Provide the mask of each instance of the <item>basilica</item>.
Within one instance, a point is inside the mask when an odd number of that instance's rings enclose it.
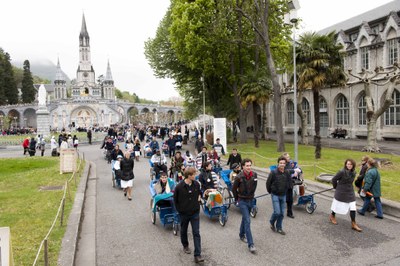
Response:
[[[63,128],[69,125],[76,127],[103,126],[108,126],[115,123],[124,121],[124,108],[119,107],[115,95],[115,87],[109,62],[108,62],[106,75],[96,80],[96,76],[95,71],[91,62],[90,39],[86,24],[85,17],[83,14],[81,30],[79,36],[79,62],[76,75],[76,81],[71,84],[70,95],[68,93],[66,80],[61,69],[59,60],[57,66],[56,77],[54,81],[54,85],[48,92],[50,119],[50,124],[52,128]]]
[[[46,124],[53,130],[58,130],[70,128],[108,127],[115,124],[128,124],[143,123],[161,125],[174,123],[183,119],[183,108],[179,106],[162,106],[159,104],[147,104],[133,103],[119,99],[115,95],[116,88],[115,88],[109,61],[105,75],[96,76],[94,68],[91,62],[90,39],[86,24],[85,16],[83,14],[81,30],[79,36],[79,61],[75,80],[69,86],[61,68],[60,61],[58,59],[56,72],[53,84],[35,85],[35,88],[39,91],[39,86],[44,86],[46,92],[45,101],[45,108],[46,118]],[[37,100],[32,103],[26,104],[4,105],[0,107],[0,128],[35,128],[39,127],[37,112],[39,108]]]

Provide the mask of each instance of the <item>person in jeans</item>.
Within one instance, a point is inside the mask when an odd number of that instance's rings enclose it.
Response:
[[[377,163],[375,159],[369,158],[367,162],[368,168],[367,172],[364,179],[364,185],[361,191],[364,194],[366,194],[363,207],[357,211],[360,215],[364,216],[367,210],[369,205],[373,196],[375,202],[377,215],[375,217],[379,219],[383,219],[383,214],[381,200],[380,201],[381,192],[380,175],[377,169]],[[366,193],[369,192],[370,194]]]
[[[290,185],[291,181],[291,174],[300,172],[300,169],[284,169],[287,163],[287,159],[283,156],[278,157],[278,165],[277,169],[273,170],[268,177],[266,185],[269,194],[270,192],[273,206],[273,213],[270,219],[270,227],[272,231],[280,233],[282,235],[286,234],[283,230],[283,220],[285,211],[286,199],[286,194]]]
[[[251,160],[247,158],[243,160],[243,171],[238,174],[235,178],[233,184],[232,190],[235,200],[238,204],[242,215],[242,219],[240,227],[239,237],[243,242],[247,242],[248,246],[250,252],[255,253],[256,251],[253,240],[251,231],[250,222],[250,212],[252,208],[252,203],[257,186],[257,173],[251,170],[252,162]]]
[[[189,223],[191,224],[194,244],[194,258],[196,263],[203,262],[204,260],[201,255],[200,219],[199,215],[200,207],[201,194],[200,185],[195,179],[196,169],[192,167],[188,167],[184,173],[184,178],[183,182],[179,182],[176,187],[173,198],[175,207],[180,216],[181,236],[181,242],[183,246],[183,251],[187,254],[191,253],[188,240],[187,231]]]

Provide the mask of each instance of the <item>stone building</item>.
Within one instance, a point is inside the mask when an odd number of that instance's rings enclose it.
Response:
[[[352,73],[359,75],[363,69],[373,71],[377,67],[382,67],[386,70],[392,70],[394,62],[399,62],[400,54],[400,0],[395,0],[377,8],[322,30],[317,34],[325,34],[335,30],[337,41],[343,45],[344,63],[344,70],[352,69]],[[366,121],[366,105],[364,97],[363,83],[350,76],[347,85],[339,88],[325,88],[321,90],[319,104],[321,133],[321,137],[328,137],[337,128],[346,129],[349,137],[354,138],[366,138],[367,134]],[[400,139],[400,85],[396,85],[392,95],[393,103],[387,111],[377,120],[377,139]],[[293,92],[292,87],[285,87],[289,82],[289,77],[281,76],[282,92],[283,124],[285,133],[294,133],[294,115]],[[310,135],[314,135],[313,112],[313,103],[312,92],[308,90],[303,94],[302,107],[307,116],[308,125],[307,130]],[[382,105],[388,85],[382,86],[371,85],[373,100],[377,109]],[[274,131],[273,105],[271,101],[267,106],[268,123],[267,127],[270,131]],[[384,76],[378,76],[374,81],[384,81]],[[253,125],[253,119],[249,115],[248,126]],[[259,121],[261,121],[261,108],[258,109]],[[298,116],[298,126],[300,126],[300,120]]]
[[[47,94],[46,106],[49,113],[49,126],[53,129],[59,129],[77,127],[81,127],[85,128],[94,126],[105,127],[118,123],[132,123],[133,121],[144,120],[149,124],[156,124],[163,125],[169,123],[173,123],[183,119],[183,108],[179,106],[161,106],[158,104],[135,104],[115,98],[115,88],[111,70],[110,63],[108,62],[105,76],[101,75],[96,79],[95,71],[91,62],[90,39],[85,20],[85,16],[83,14],[81,30],[79,36],[79,61],[76,75],[76,79],[69,88],[58,59],[56,74],[53,84],[44,84]],[[37,111],[38,109],[37,100],[31,104],[21,104],[0,106],[0,128],[3,129],[6,124],[10,127],[16,128],[21,127],[29,127],[34,128],[38,127],[37,118]],[[34,85],[38,89],[40,85]],[[9,122],[5,123],[6,118]]]

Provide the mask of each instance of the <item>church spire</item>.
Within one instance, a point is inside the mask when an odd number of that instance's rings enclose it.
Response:
[[[64,76],[64,75],[61,69],[60,64],[59,57],[57,60],[57,65],[56,74],[55,81],[65,81]]]
[[[89,39],[89,35],[87,30],[85,18],[85,16],[83,13],[82,20],[82,25],[81,27],[80,38],[85,37]]]
[[[107,70],[105,80],[106,81],[113,81],[111,70],[109,61],[108,59]]]

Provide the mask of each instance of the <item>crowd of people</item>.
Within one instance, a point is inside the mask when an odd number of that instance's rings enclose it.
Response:
[[[154,188],[156,195],[153,200],[152,208],[156,208],[157,204],[173,204],[180,217],[180,238],[184,253],[191,254],[187,234],[189,224],[191,224],[194,244],[194,259],[196,263],[204,261],[201,252],[200,221],[200,205],[201,199],[206,200],[211,193],[219,193],[220,179],[217,172],[222,168],[221,157],[227,154],[218,137],[212,146],[207,146],[203,141],[200,130],[196,129],[197,133],[196,140],[193,145],[195,155],[188,150],[182,150],[184,144],[188,144],[189,134],[187,125],[183,131],[181,125],[175,125],[170,127],[141,127],[127,128],[121,127],[109,128],[100,148],[105,150],[105,157],[110,164],[115,176],[116,186],[122,190],[124,195],[128,200],[132,200],[135,161],[139,162],[143,153],[151,152],[150,160],[155,176]],[[381,199],[380,176],[376,161],[368,156],[364,156],[358,176],[354,159],[346,159],[343,166],[332,179],[332,186],[335,190],[330,210],[329,220],[334,226],[338,224],[337,215],[345,215],[350,212],[351,228],[359,233],[363,231],[356,222],[356,213],[363,215],[376,209],[376,218],[383,219]],[[283,226],[284,216],[295,218],[292,207],[294,200],[293,195],[299,195],[298,186],[298,181],[302,181],[302,171],[298,164],[290,159],[289,153],[283,153],[277,160],[276,168],[272,168],[266,182],[266,189],[271,198],[272,212],[269,221],[269,226],[272,231],[282,235],[286,235]],[[240,210],[242,218],[239,228],[239,239],[246,244],[251,253],[255,253],[256,249],[251,228],[251,220],[250,216],[258,182],[258,175],[252,168],[253,161],[247,158],[243,159],[237,149],[233,148],[227,157],[226,166],[231,170],[229,178],[232,183],[232,190],[234,202]],[[75,136],[60,134],[57,140],[53,135],[50,142],[52,151],[64,148],[77,148],[80,142]],[[36,150],[40,150],[43,157],[46,142],[39,134],[38,138],[27,139],[23,142],[24,154],[35,155]],[[356,209],[356,194],[353,186],[357,187],[358,193],[364,202],[362,208]],[[88,141],[91,145],[91,131],[87,130]]]

